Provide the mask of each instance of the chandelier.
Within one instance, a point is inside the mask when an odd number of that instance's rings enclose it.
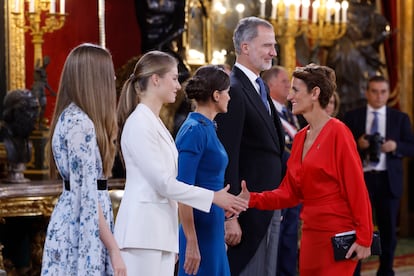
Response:
[[[260,17],[268,20],[274,26],[276,38],[278,38],[281,50],[281,62],[287,69],[290,73],[295,69],[296,63],[295,38],[303,33],[311,42],[320,46],[331,46],[334,42],[345,34],[347,23],[347,17],[348,1],[324,0],[270,0],[272,5],[266,5],[267,0],[260,0]],[[266,11],[266,7],[270,7],[270,11]]]

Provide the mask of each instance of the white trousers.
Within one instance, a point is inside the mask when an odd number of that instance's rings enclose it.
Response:
[[[175,259],[176,253],[172,252],[162,251],[158,250],[144,249],[126,248],[121,250],[121,255],[126,266],[128,276],[173,276],[174,274]]]

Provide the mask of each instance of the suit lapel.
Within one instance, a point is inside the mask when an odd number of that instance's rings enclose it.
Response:
[[[357,124],[359,125],[359,133],[357,138],[359,138],[359,136],[366,133],[366,128],[367,112],[367,108],[365,105],[365,107],[360,109],[360,112],[355,119],[356,120],[361,123]]]
[[[248,77],[238,68],[234,66],[233,72],[242,85],[243,92],[246,96],[249,101],[255,108],[262,118],[266,125],[273,138],[278,145],[281,146],[281,137],[284,136],[279,134],[281,127],[279,118],[277,117],[279,124],[276,124],[276,127],[279,127],[276,133],[275,128],[275,121],[277,120],[273,120],[276,113],[275,107],[269,97],[268,88],[266,85],[268,102],[271,109],[272,115],[269,114],[264,106],[259,94],[256,91],[256,89],[250,81]]]
[[[146,105],[144,109],[144,113],[150,123],[158,134],[162,139],[169,147],[171,151],[172,156],[175,163],[175,167],[177,168],[177,161],[178,155],[176,146],[174,140],[171,135],[170,133],[163,123],[160,118],[156,117],[154,113],[153,113]]]
[[[385,134],[385,138],[389,137],[392,132],[392,127],[394,125],[387,122],[393,122],[392,117],[391,119],[392,115],[392,112],[390,112],[390,108],[388,106],[386,109],[386,119],[385,123],[386,129]]]

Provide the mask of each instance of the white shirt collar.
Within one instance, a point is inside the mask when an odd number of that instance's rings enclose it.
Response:
[[[274,104],[276,109],[279,113],[282,112],[283,107],[284,107],[286,106],[280,103],[274,99],[272,97],[272,100]]]
[[[249,69],[243,65],[237,62],[233,65],[239,68],[248,78],[254,86],[258,92],[260,88],[257,82],[256,84],[256,80],[259,76],[257,75]]]
[[[382,115],[385,116],[386,112],[386,105],[385,105],[382,107],[378,109],[374,109],[373,107],[368,104],[367,105],[367,112],[370,113],[376,111],[378,115]]]

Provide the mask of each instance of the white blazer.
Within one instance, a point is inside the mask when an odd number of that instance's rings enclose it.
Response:
[[[183,183],[176,180],[177,172],[178,153],[173,138],[161,120],[144,104],[139,104],[127,119],[123,129],[121,140],[121,146],[126,168],[126,180],[125,189],[116,220],[114,234],[120,248],[129,248],[152,249],[173,252],[178,252],[178,222],[177,201],[209,213],[214,195],[211,191]]]

